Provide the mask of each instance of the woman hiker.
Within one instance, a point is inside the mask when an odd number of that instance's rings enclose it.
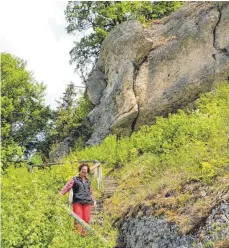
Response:
[[[73,189],[73,205],[72,203],[73,208],[73,212],[86,222],[89,223],[90,221],[90,211],[91,205],[95,205],[93,206],[96,207],[96,202],[93,196],[91,187],[90,182],[87,177],[87,174],[90,173],[90,169],[88,165],[84,163],[79,166],[79,174],[68,181],[67,183],[60,192],[61,195],[63,195],[72,189]],[[75,220],[74,225],[77,232],[81,233],[82,236],[85,236],[86,232]]]

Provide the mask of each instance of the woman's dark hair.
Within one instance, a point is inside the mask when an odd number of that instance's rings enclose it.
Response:
[[[90,168],[88,164],[84,163],[80,164],[79,168],[79,172],[80,172],[82,168],[86,166],[87,167],[87,171],[89,175],[90,173]]]

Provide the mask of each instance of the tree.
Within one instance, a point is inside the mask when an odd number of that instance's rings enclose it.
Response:
[[[80,75],[84,82],[87,78],[89,65],[95,63],[100,53],[100,47],[103,41],[110,31],[117,25],[128,20],[138,20],[143,23],[145,23],[153,19],[161,18],[170,14],[182,5],[182,2],[165,2],[137,1],[130,2],[114,1],[70,1],[67,5],[65,12],[66,19],[68,24],[67,31],[70,34],[76,34],[83,31],[87,34],[79,42],[75,42],[75,45],[70,52],[71,59],[70,64],[76,63],[76,70]]]
[[[59,143],[69,136],[74,136],[75,140],[81,137],[83,141],[89,138],[88,136],[90,133],[87,127],[86,122],[86,117],[92,107],[91,103],[87,100],[83,92],[77,90],[74,84],[71,81],[66,87],[65,91],[62,96],[58,102],[58,106],[57,108],[55,122],[53,131],[50,134],[50,138],[54,141],[51,143]]]
[[[50,116],[51,110],[44,103],[44,96],[45,88],[44,84],[37,82],[33,77],[32,73],[26,70],[26,62],[19,58],[3,52],[1,55],[1,124],[2,150],[2,159],[3,167],[7,167],[11,161],[17,161],[28,154],[36,148],[41,140],[42,132],[45,132],[46,128],[46,124]]]
[[[63,92],[63,96],[58,103],[59,104],[57,112],[56,129],[56,131],[59,135],[59,141],[60,141],[65,137],[66,137],[70,134],[70,130],[76,125],[74,118],[74,113],[76,106],[76,98],[77,94],[75,86],[72,82],[67,85],[67,86],[64,93]]]

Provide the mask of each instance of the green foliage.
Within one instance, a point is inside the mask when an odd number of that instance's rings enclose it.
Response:
[[[81,148],[84,147],[86,140],[88,140],[91,133],[91,128],[86,121],[86,117],[92,108],[92,104],[87,100],[86,96],[81,93],[83,92],[77,92],[74,84],[70,82],[67,86],[62,98],[58,102],[58,108],[56,112],[56,115],[54,119],[54,126],[52,130],[51,129],[47,138],[50,142],[49,148],[55,149],[56,146],[67,137],[71,136],[75,139],[75,144],[72,144],[73,147],[76,146]]]
[[[38,153],[35,153],[32,157],[31,155],[30,162],[33,164],[43,164],[42,154],[37,152]]]
[[[58,194],[59,191],[64,185],[76,172],[76,166],[65,165],[64,167],[60,166],[55,166],[50,169],[39,170],[35,169],[33,173],[29,173],[26,168],[8,168],[5,172],[2,179],[2,197],[1,201],[2,217],[2,247],[45,247],[61,248],[72,247],[82,247],[88,248],[101,247],[113,247],[113,237],[115,233],[108,222],[105,230],[97,225],[96,229],[99,234],[105,236],[110,241],[106,244],[95,236],[88,234],[87,238],[83,238],[73,232],[73,220],[67,213],[63,206],[67,201],[67,195],[63,197]]]
[[[130,138],[125,140],[127,146],[139,154],[134,159],[129,156],[125,158],[124,162],[120,163],[117,153],[122,154],[123,150],[116,149],[116,157],[112,164],[110,164],[110,168],[116,168],[112,174],[116,178],[119,183],[118,188],[115,193],[107,202],[107,210],[112,216],[112,220],[116,221],[126,214],[131,215],[130,211],[140,214],[139,206],[151,206],[155,204],[167,209],[171,219],[179,224],[182,230],[187,230],[190,226],[191,221],[190,208],[197,209],[203,213],[212,201],[214,197],[225,185],[228,181],[229,175],[228,171],[229,157],[229,83],[221,83],[213,92],[201,96],[196,103],[195,110],[181,111],[166,118],[158,118],[156,124],[152,126],[145,126],[139,131],[133,134]],[[196,201],[196,191],[184,192],[185,185],[188,188],[193,181],[201,187],[209,189],[208,196],[211,200],[202,199],[203,203]],[[169,198],[164,197],[166,192],[177,192],[177,195],[173,195]],[[122,141],[116,139],[116,147],[120,146]],[[80,157],[83,151],[74,154]],[[190,214],[182,216],[185,211]],[[90,156],[90,150],[87,150],[87,155]],[[107,158],[107,154],[103,154],[103,158]],[[117,165],[122,166],[117,170]],[[93,154],[96,154],[96,150],[93,150]]]
[[[69,83],[71,84],[68,84],[62,98],[61,97],[61,101],[58,101],[59,104],[57,112],[57,118],[55,124],[56,127],[55,130],[58,136],[58,140],[60,141],[62,140],[69,135],[72,129],[77,128],[80,124],[80,123],[86,116],[88,112],[88,109],[89,105],[85,98],[81,96],[82,97],[78,96],[83,94],[79,92],[77,94],[76,89],[73,83]]]
[[[76,152],[76,156],[82,159],[96,159],[100,161],[104,161],[111,166],[121,166],[131,161],[139,155],[150,153],[157,157],[160,162],[158,165],[160,170],[171,167],[184,168],[192,174],[193,178],[206,182],[210,182],[213,177],[225,166],[227,166],[229,159],[228,155],[229,111],[229,88],[228,83],[223,83],[213,92],[201,96],[196,103],[196,109],[187,111],[179,110],[177,114],[171,114],[168,118],[158,117],[155,125],[149,126],[143,126],[140,131],[133,133],[130,138],[127,137],[118,139],[113,134],[106,138],[102,144],[84,149],[84,150]]]
[[[76,167],[67,163],[63,166],[55,166],[50,169],[39,170],[35,169],[33,173],[29,173],[26,168],[9,168],[5,170],[2,182],[2,243],[3,247],[97,247],[114,247],[116,231],[112,226],[112,220],[117,220],[128,209],[149,199],[152,194],[159,191],[169,184],[173,187],[181,187],[183,181],[200,181],[202,185],[206,184],[214,190],[222,184],[219,180],[216,186],[212,185],[216,177],[228,175],[229,149],[228,143],[229,131],[229,83],[223,83],[212,92],[201,96],[196,103],[195,110],[180,111],[176,114],[172,114],[167,118],[158,118],[156,124],[152,126],[144,126],[130,137],[123,137],[119,139],[112,135],[106,138],[102,144],[71,153],[65,161],[86,160],[91,160],[95,159],[106,162],[107,167],[102,170],[106,171],[108,167],[112,168],[120,166],[113,174],[119,181],[119,185],[113,197],[107,200],[105,204],[106,210],[104,226],[94,226],[99,234],[110,240],[106,244],[95,236],[88,235],[85,239],[72,232],[73,221],[67,214],[62,205],[66,203],[67,197],[58,196],[58,192],[70,177],[76,173]],[[186,194],[177,196],[176,203],[181,207],[185,207],[193,198],[192,192],[186,192]],[[92,179],[92,187],[96,187],[96,181]],[[39,161],[39,156],[35,155],[34,160]],[[96,197],[100,194],[95,192]]]
[[[76,63],[76,69],[84,80],[85,81],[89,71],[87,69],[89,64],[94,63],[98,57],[100,52],[100,47],[103,41],[110,31],[117,25],[128,20],[137,20],[143,23],[143,24],[150,20],[161,18],[170,14],[182,5],[182,2],[161,2],[139,1],[129,1],[131,2],[119,1],[73,1],[68,3],[65,13],[68,24],[67,29],[67,33],[74,34],[78,32],[86,31],[86,35],[79,42],[75,42],[75,47],[70,51],[71,59],[70,63]]]
[[[32,73],[26,70],[26,63],[21,59],[6,53],[2,53],[1,56],[1,123],[2,145],[2,159],[3,167],[6,167],[10,161],[18,160],[24,155],[37,148],[41,138],[42,134],[46,129],[46,122],[48,121],[51,112],[49,108],[44,105],[44,93],[45,87],[42,83],[37,83],[32,76]]]
[[[168,118],[158,117],[155,125],[149,126],[144,126],[137,132],[133,133],[131,137],[124,137],[120,139],[113,135],[106,138],[102,144],[71,153],[79,159],[87,160],[94,159],[105,162],[107,167],[111,169],[116,169],[112,174],[119,181],[119,186],[114,195],[106,202],[107,206],[107,210],[112,216],[112,220],[115,221],[126,212],[138,205],[146,202],[150,195],[155,194],[167,185],[168,189],[173,189],[189,181],[198,181],[203,185],[214,187],[214,183],[220,177],[228,177],[229,149],[228,143],[229,131],[229,84],[226,82],[221,84],[212,92],[201,96],[196,102],[195,109],[186,111],[180,110],[175,114],[171,114]],[[183,209],[193,196],[188,194],[177,198],[177,204]],[[216,192],[218,186],[215,187]]]

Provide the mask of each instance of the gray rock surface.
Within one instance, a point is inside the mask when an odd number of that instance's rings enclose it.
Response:
[[[177,225],[167,222],[165,218],[156,218],[153,216],[146,216],[140,219],[131,217],[125,220],[120,229],[120,233],[117,242],[116,248],[190,248],[195,247],[202,248],[206,247],[213,248],[216,242],[225,238],[229,236],[229,202],[223,202],[214,208],[209,216],[205,222],[195,233],[187,235],[183,235],[179,233],[179,229]]]
[[[133,87],[134,80],[133,75],[135,70],[134,63],[140,64],[150,50],[152,45],[152,41],[149,37],[149,32],[144,31],[142,25],[136,21],[132,22],[127,22],[122,24],[112,31],[110,35],[105,40],[101,49],[101,53],[96,69],[105,74],[107,79],[106,83],[106,87],[104,90],[104,79],[100,80],[95,72],[95,78],[93,78],[94,72],[92,72],[91,76],[86,85],[90,91],[89,95],[89,99],[94,99],[101,102],[89,113],[88,117],[91,122],[95,124],[95,131],[93,134],[91,139],[87,144],[93,144],[105,138],[115,126],[124,124],[123,131],[127,125],[127,135],[132,130],[128,127],[132,125],[132,119],[137,117],[138,112],[138,108]],[[99,94],[97,94],[91,90],[96,83]],[[97,101],[91,100],[94,104]]]
[[[106,87],[107,84],[106,79],[106,75],[97,67],[95,67],[88,79],[86,83],[87,90],[87,94],[90,101],[95,105],[100,103],[100,100],[102,96],[103,91]]]
[[[70,151],[70,149],[74,143],[74,138],[72,136],[68,136],[70,137],[67,137],[61,142],[53,150],[49,155],[50,161],[55,162],[59,162],[60,160],[68,155]]]
[[[224,239],[225,237],[229,237],[229,202],[224,201],[220,205],[213,209],[211,214],[207,219],[203,226],[198,230],[197,235],[196,247],[206,247],[206,244],[211,244],[208,246],[212,245],[213,248],[214,246],[215,241]],[[198,237],[201,237],[202,241],[198,242]]]
[[[154,124],[156,116],[164,116],[186,106],[193,101],[202,93],[210,91],[217,82],[228,80],[229,74],[229,1],[219,5],[215,2],[186,2],[184,6],[169,16],[158,22],[154,22],[145,29],[138,21],[130,21],[123,23],[115,28],[104,41],[102,46],[99,60],[86,85],[89,98],[95,107],[89,114],[88,118],[94,127],[94,131],[87,143],[91,145],[99,143],[110,133],[129,135],[143,124]]]

